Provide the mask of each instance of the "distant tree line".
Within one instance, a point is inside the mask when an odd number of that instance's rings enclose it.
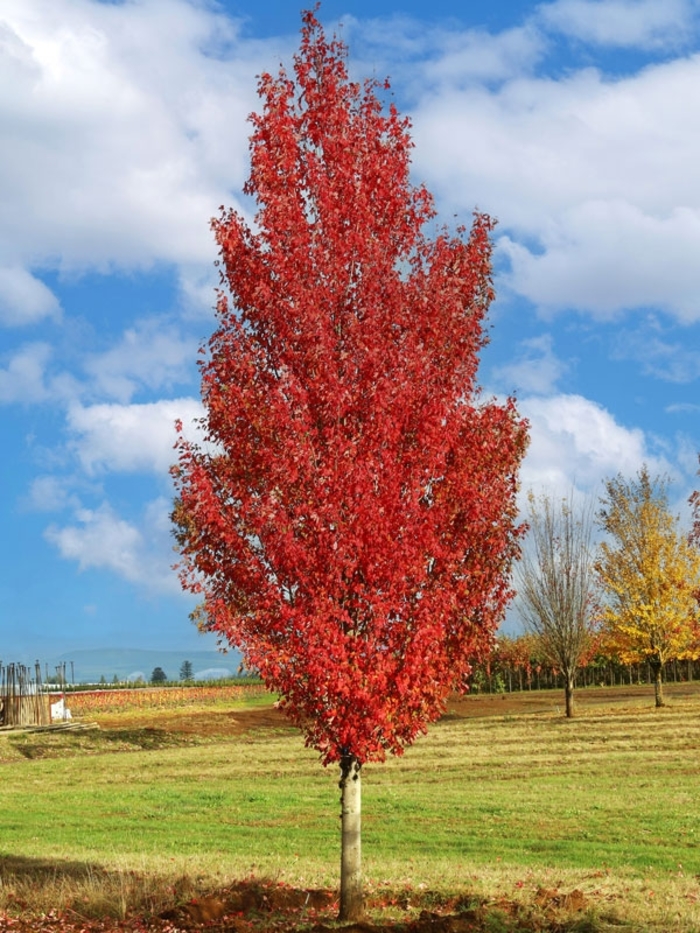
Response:
[[[521,635],[499,635],[490,656],[474,668],[471,678],[471,692],[499,693],[534,690],[564,689],[566,678],[561,668],[551,661],[541,638],[528,632]],[[576,684],[581,687],[654,684],[655,673],[649,661],[625,663],[617,656],[608,654],[601,646],[584,659],[577,669]],[[679,683],[700,679],[700,658],[670,658],[664,665],[662,671],[664,682]]]
[[[700,678],[700,493],[691,496],[692,530],[684,530],[669,508],[667,478],[651,476],[645,465],[632,480],[619,475],[606,481],[597,514],[590,502],[576,502],[572,496],[558,501],[546,495],[529,497],[529,535],[516,571],[517,602],[526,633],[517,637],[499,636],[489,657],[472,672],[472,689],[491,692],[564,687],[567,716],[572,716],[574,685],[654,684],[655,706],[664,706],[663,681],[680,682]],[[602,535],[598,545],[593,544],[595,524]]]

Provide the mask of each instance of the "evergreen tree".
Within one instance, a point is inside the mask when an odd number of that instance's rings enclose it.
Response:
[[[154,668],[154,669],[151,675],[150,681],[154,684],[164,683],[168,680],[167,676],[163,669],[159,666]]]

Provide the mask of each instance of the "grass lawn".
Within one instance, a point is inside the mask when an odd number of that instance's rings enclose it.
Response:
[[[581,717],[568,722],[557,712],[558,694],[525,695],[521,702],[492,700],[485,716],[477,698],[452,704],[443,720],[401,758],[363,768],[363,851],[369,897],[415,918],[419,907],[456,898],[491,907],[471,928],[487,930],[497,917],[503,931],[544,929],[627,930],[689,933],[700,930],[700,757],[700,692],[684,691],[661,710],[621,695],[581,708]],[[336,888],[339,860],[339,795],[336,769],[324,769],[296,731],[275,720],[246,719],[271,703],[257,698],[218,713],[222,729],[185,729],[187,716],[208,721],[205,706],[178,712],[161,710],[145,722],[132,712],[112,713],[99,730],[0,734],[0,909],[10,910],[23,899],[30,912],[82,898],[90,916],[99,908],[119,915],[220,889],[238,878],[271,879],[295,888]],[[552,913],[575,890],[579,906],[566,921]],[[42,872],[42,894],[36,889],[36,872]]]

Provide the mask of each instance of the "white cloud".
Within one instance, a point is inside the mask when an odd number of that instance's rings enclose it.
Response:
[[[544,309],[577,307],[607,316],[636,307],[652,307],[675,313],[678,319],[687,323],[700,320],[700,269],[694,260],[700,253],[700,208],[677,207],[667,217],[655,217],[623,200],[585,202],[564,213],[544,236],[544,252],[533,252],[507,237],[500,238],[499,247],[511,262],[511,274],[505,278],[513,288]],[[662,258],[661,262],[651,261],[655,255]]]
[[[130,580],[137,580],[140,575],[137,553],[143,546],[142,536],[136,527],[116,516],[107,503],[95,510],[82,508],[75,513],[76,525],[62,528],[51,526],[46,532],[47,539],[57,547],[64,558],[77,561],[81,570],[93,567],[108,567]]]
[[[81,508],[76,511],[73,524],[62,527],[51,525],[45,532],[46,539],[57,548],[63,559],[77,562],[81,571],[92,569],[107,569],[130,582],[156,592],[180,593],[180,586],[176,574],[171,568],[173,561],[172,543],[170,536],[169,512],[172,506],[168,500],[161,498],[148,504],[140,526],[119,517],[107,502],[96,509]]]
[[[158,318],[140,321],[125,331],[120,342],[104,353],[94,355],[86,360],[85,368],[92,378],[91,390],[126,403],[139,389],[145,387],[152,390],[164,390],[184,381],[191,381],[194,371],[198,343],[192,338],[185,337],[180,329]]]
[[[700,403],[696,404],[692,403],[673,403],[665,408],[666,413],[672,414],[689,412],[691,413],[700,412]]]
[[[44,401],[47,397],[47,389],[45,383],[45,372],[48,361],[51,355],[51,348],[42,341],[24,346],[13,355],[5,368],[0,368],[0,403],[17,403],[24,404]]]
[[[545,26],[559,31],[570,37],[586,42],[604,45],[650,49],[663,48],[685,42],[692,23],[692,6],[687,0],[558,0],[556,2],[539,7],[538,12],[541,21]]]
[[[531,428],[530,444],[521,473],[521,484],[524,491],[531,488],[559,492],[565,496],[573,486],[583,491],[596,491],[602,480],[620,473],[629,476],[634,475],[645,462],[653,473],[672,472],[668,462],[654,455],[642,430],[635,428],[630,429],[618,424],[610,412],[594,402],[577,395],[561,395],[548,398],[524,398],[518,402],[519,411],[529,420]]]
[[[494,367],[493,376],[505,392],[518,394],[533,393],[542,395],[551,393],[557,382],[567,370],[567,366],[554,354],[551,334],[547,334],[523,341],[520,354],[512,363]]]
[[[667,335],[661,323],[651,316],[642,326],[635,330],[624,329],[617,333],[612,349],[612,359],[617,360],[635,360],[641,363],[644,373],[652,375],[656,378],[678,384],[690,384],[700,379],[700,348],[693,336],[686,331],[675,331]]]
[[[236,672],[226,668],[209,668],[195,673],[193,678],[197,681],[206,681],[230,678],[235,676]]]
[[[700,483],[696,480],[696,476],[700,476],[698,449],[696,443],[686,436],[681,435],[678,439],[678,447],[677,460],[681,467],[685,472],[687,476],[691,478],[692,485],[696,488],[700,488]],[[696,410],[700,410],[700,406],[696,406]]]
[[[211,318],[213,309],[216,304],[216,295],[215,291],[220,285],[220,276],[212,263],[198,265],[190,264],[181,264],[179,268],[179,285],[183,310],[191,317],[199,318],[206,315]]]
[[[591,68],[558,80],[523,76],[509,80],[494,91],[482,86],[423,95],[414,113],[417,172],[436,193],[443,207],[467,213],[476,206],[495,215],[501,224],[500,254],[512,263],[509,287],[551,311],[573,308],[604,315],[656,303],[684,322],[700,320],[700,264],[696,261],[700,244],[700,96],[694,92],[700,81],[700,54],[651,67],[625,79],[607,80]]]
[[[76,507],[79,503],[71,488],[73,484],[71,480],[66,478],[52,475],[44,475],[36,478],[32,481],[27,499],[25,504],[29,509],[42,512],[58,511],[68,507]]]
[[[423,94],[427,87],[444,89],[480,82],[499,82],[531,70],[542,59],[546,46],[546,40],[541,31],[531,24],[512,28],[494,35],[482,29],[461,29],[429,26],[425,22],[398,15],[388,19],[358,20],[352,17],[344,19],[345,39],[349,40],[352,50],[350,65],[352,73],[360,78],[372,73],[379,76],[390,74],[392,86],[406,93]]]
[[[118,4],[84,0],[4,0],[0,28],[0,119],[3,125],[3,145],[0,151],[0,201],[3,205],[0,254],[11,258],[17,290],[26,292],[27,313],[36,317],[52,308],[50,294],[37,283],[31,295],[29,268],[41,265],[67,270],[149,267],[153,262],[203,262],[213,259],[209,221],[221,203],[235,203],[230,189],[239,190],[247,172],[247,115],[256,105],[254,76],[270,58],[266,43],[240,39],[237,22],[209,5],[178,0],[139,0]]]
[[[405,18],[362,23],[348,18],[347,30],[359,36],[364,73],[391,73],[403,91],[415,94],[416,176],[425,178],[448,211],[470,212],[475,205],[496,215],[502,223],[501,254],[513,263],[509,286],[545,309],[575,308],[603,315],[654,302],[686,321],[700,320],[700,267],[696,261],[700,235],[700,56],[681,57],[611,82],[592,69],[572,72],[558,80],[533,76],[556,29],[590,42],[649,44],[686,25],[689,6],[684,0],[562,0],[539,7],[523,25],[494,35],[477,30],[428,29]],[[0,112],[6,143],[0,151],[0,195],[5,219],[0,245],[8,267],[0,276],[0,320],[15,324],[58,312],[57,301],[35,271],[49,266],[65,272],[176,263],[184,299],[190,308],[211,308],[213,243],[207,223],[222,203],[242,208],[237,194],[248,171],[246,114],[257,106],[254,75],[291,51],[291,39],[265,43],[240,38],[238,21],[207,5],[180,0],[137,0],[119,5],[84,0],[5,0],[0,45]],[[123,401],[129,388],[124,382],[115,393]]]
[[[90,475],[101,472],[144,472],[167,476],[169,466],[175,462],[176,456],[173,446],[176,438],[175,421],[180,419],[191,437],[198,433],[192,422],[203,414],[201,403],[190,397],[145,404],[120,405],[116,404],[100,404],[91,406],[73,405],[68,412],[68,429],[73,438],[71,444],[84,470]]]
[[[544,51],[544,41],[537,31],[529,27],[509,29],[497,35],[475,30],[458,33],[452,32],[438,33],[436,37],[443,41],[439,56],[429,58],[421,71],[430,84],[443,88],[465,85],[479,81],[487,83],[504,80],[529,71],[541,58]]]
[[[57,298],[45,284],[25,269],[19,266],[0,268],[0,322],[8,326],[15,326],[33,323],[46,317],[59,315],[60,305]]]

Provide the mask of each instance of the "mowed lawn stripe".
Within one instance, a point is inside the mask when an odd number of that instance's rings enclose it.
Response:
[[[700,788],[700,702],[685,701],[669,709],[604,710],[567,723],[553,712],[466,720],[447,716],[401,758],[365,767],[363,839],[368,868],[381,876],[383,866],[418,860],[444,864],[548,866],[596,871],[611,869],[700,872],[697,799]],[[338,793],[336,769],[323,769],[294,730],[265,730],[185,745],[174,744],[133,751],[114,751],[114,741],[93,737],[89,753],[82,753],[79,736],[72,740],[32,737],[37,755],[44,740],[47,752],[63,757],[14,760],[2,766],[2,849],[17,855],[98,860],[103,864],[129,855],[154,864],[162,857],[206,857],[232,873],[253,865],[274,872],[290,866],[301,873],[334,875],[338,856]]]

